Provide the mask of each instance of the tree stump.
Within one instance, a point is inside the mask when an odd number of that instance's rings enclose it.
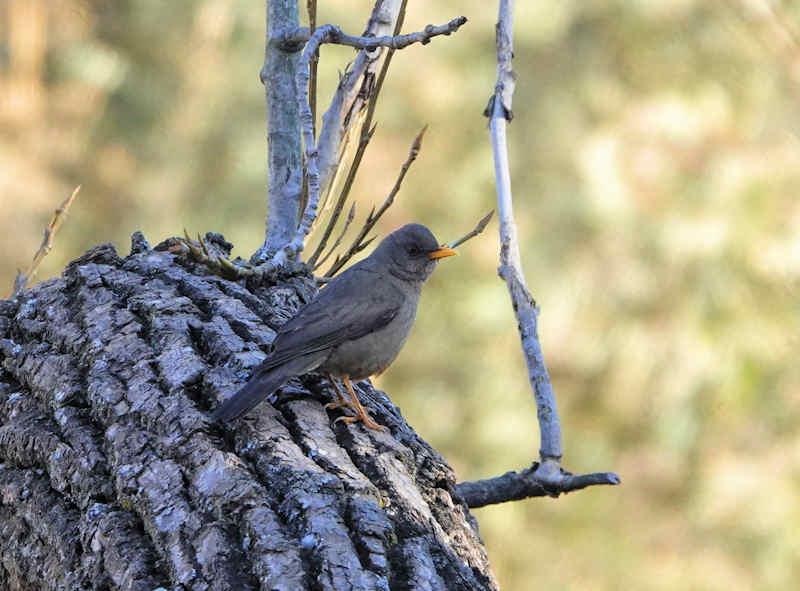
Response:
[[[367,381],[356,384],[368,409],[390,432],[369,432],[359,425],[334,424],[323,404],[333,399],[333,389],[324,377],[312,374],[284,385],[272,403],[265,403],[229,428],[209,423],[209,411],[239,388],[264,356],[277,330],[316,289],[313,279],[303,268],[267,279],[232,282],[213,275],[205,268],[167,250],[169,241],[152,250],[138,233],[130,255],[122,259],[110,245],[97,246],[69,265],[61,278],[46,281],[10,300],[0,300],[0,590],[156,589],[233,590],[497,589],[474,520],[454,491],[455,475],[440,455],[415,434],[386,396]],[[221,250],[231,248],[218,234],[208,236]]]

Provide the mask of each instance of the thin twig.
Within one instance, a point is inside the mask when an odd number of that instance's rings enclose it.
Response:
[[[536,475],[540,464],[535,462],[532,466],[518,472],[508,472],[500,476],[482,480],[461,482],[456,485],[456,492],[470,508],[479,508],[484,506],[535,497],[549,496],[554,497],[595,485],[618,485],[622,480],[614,473],[597,473],[574,475],[562,469],[560,471],[560,478],[555,483],[551,480],[542,480]]]
[[[356,208],[356,204],[353,203],[343,226],[334,242],[326,254],[320,258],[318,262],[313,266],[313,270],[315,270],[325,263],[335,251],[341,243],[345,235],[355,216]],[[311,265],[310,261],[308,265]]]
[[[427,129],[427,125],[422,128],[413,141],[406,160],[403,164],[393,187],[377,211],[373,208],[367,217],[360,231],[344,254],[337,256],[334,263],[325,275],[331,277],[356,254],[365,248],[374,238],[365,242],[366,237],[386,211],[391,207],[397,194],[408,171],[418,155],[422,145],[422,140]]]
[[[403,35],[365,36],[357,36],[344,33],[340,27],[330,24],[322,26],[330,29],[323,43],[342,45],[368,51],[384,47],[398,50],[416,43],[427,44],[434,37],[442,35],[449,35],[458,30],[468,19],[463,16],[459,16],[444,24],[440,25],[429,24],[423,30]],[[283,36],[279,45],[290,48],[311,40],[315,31],[304,28],[299,28]]]
[[[315,135],[316,133],[317,95],[317,74],[319,58],[319,50],[317,50],[313,56],[310,63],[309,100],[313,120],[312,124]],[[316,0],[307,0],[307,10],[309,21],[309,33],[312,34],[316,31],[316,14],[317,4]],[[298,215],[304,211],[308,200],[308,189],[307,180],[304,176],[303,184],[298,207]]]
[[[310,106],[314,120],[314,132],[316,135],[317,91],[317,73],[319,58],[319,51],[316,51],[311,60],[310,67],[309,96]],[[317,0],[307,0],[307,9],[309,21],[309,33],[312,34],[316,31]]]
[[[310,266],[316,268],[316,262],[324,249],[340,216],[349,195],[360,164],[366,148],[374,134],[376,127],[375,126],[365,134],[361,134],[358,147],[355,154],[343,186],[340,192],[333,210],[319,243],[311,257],[307,261]],[[335,182],[332,182],[330,186],[334,186]]]
[[[337,255],[331,268],[325,275],[321,276],[321,282],[324,283],[333,278],[334,274],[340,270],[351,258],[365,249],[375,240],[377,239],[377,236],[373,236],[358,243],[353,243],[343,255]]]
[[[362,133],[371,126],[378,99],[388,72],[389,67],[396,49],[391,47],[387,52],[368,102],[366,120],[362,129]],[[395,25],[393,35],[396,36],[400,34],[405,18],[408,0],[402,0]],[[355,103],[352,107],[359,107]]]
[[[45,228],[42,242],[34,256],[26,272],[19,271],[15,279],[13,288],[12,297],[19,294],[35,276],[42,261],[51,251],[54,238],[59,229],[62,225],[68,211],[81,189],[81,185],[78,185],[73,191],[58,207],[55,211],[47,227]]]
[[[494,210],[492,210],[482,218],[472,230],[463,236],[447,244],[448,248],[456,248],[476,236],[483,232],[483,231],[494,214]]]

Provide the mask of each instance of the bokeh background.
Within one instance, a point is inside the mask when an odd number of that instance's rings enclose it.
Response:
[[[575,471],[618,470],[624,486],[583,491],[558,500],[531,500],[476,511],[495,570],[504,589],[791,589],[800,571],[800,205],[800,3],[759,0],[561,0],[517,3],[515,118],[509,130],[515,205],[528,281],[542,309],[541,336],[563,414],[566,466]],[[0,10],[0,290],[7,295],[17,268],[27,266],[54,207],[79,183],[84,187],[40,272],[45,279],[96,242],[113,241],[126,253],[130,233],[139,228],[154,242],[188,229],[221,231],[245,258],[261,243],[265,208],[264,98],[257,74],[263,59],[264,2],[237,0],[3,0]],[[495,226],[439,267],[424,295],[416,331],[395,366],[379,380],[419,432],[448,458],[462,479],[482,478],[527,465],[538,453],[535,413],[505,287],[495,276],[497,240]],[[463,14],[471,20],[458,34],[397,53],[376,117],[378,130],[354,191],[363,212],[386,194],[419,126],[431,124],[423,149],[380,233],[412,219],[429,224],[444,241],[461,234],[494,204],[492,161],[483,109],[494,82],[494,3],[480,0],[411,1],[405,31]],[[320,19],[359,32],[371,5],[367,0],[320,0]],[[320,102],[325,103],[352,50],[325,47],[322,54]]]

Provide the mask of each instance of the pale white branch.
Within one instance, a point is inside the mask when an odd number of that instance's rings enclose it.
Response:
[[[427,44],[434,37],[442,35],[449,35],[458,30],[468,20],[463,15],[441,25],[427,25],[423,30],[407,34],[394,36],[388,35],[378,37],[356,36],[347,34],[339,27],[335,25],[324,25],[330,29],[323,43],[342,45],[369,51],[383,47],[395,49],[402,49],[416,43]],[[308,28],[300,28],[292,34],[288,34],[281,38],[281,44],[289,48],[308,42],[311,38],[311,34]]]
[[[500,0],[498,21],[496,29],[497,77],[494,92],[485,113],[490,119],[490,131],[497,191],[500,245],[500,259],[499,274],[506,283],[517,320],[530,383],[535,397],[540,433],[540,462],[534,466],[524,478],[500,478],[478,483],[465,483],[462,487],[463,494],[475,494],[470,506],[534,496],[540,489],[549,495],[597,484],[619,484],[619,478],[613,472],[575,477],[561,469],[560,462],[562,453],[561,430],[554,391],[545,363],[538,335],[538,308],[527,287],[523,271],[514,213],[506,133],[507,126],[512,117],[512,102],[515,83],[515,76],[512,68],[513,48],[513,0]],[[527,486],[519,486],[524,481]]]
[[[497,78],[494,94],[487,109],[490,120],[490,132],[494,162],[498,207],[500,242],[500,261],[499,274],[506,282],[517,318],[531,385],[536,399],[541,438],[540,453],[542,460],[539,470],[557,468],[562,453],[560,424],[551,382],[544,361],[537,335],[537,323],[538,309],[527,287],[522,267],[514,213],[506,134],[507,121],[510,116],[515,80],[511,62],[513,55],[513,0],[500,0],[499,15],[496,31],[497,63]]]
[[[252,257],[253,263],[263,263],[292,239],[297,225],[302,187],[302,167],[300,133],[297,105],[294,94],[294,84],[299,58],[295,51],[286,50],[274,42],[284,31],[297,29],[299,22],[298,5],[297,0],[283,0],[279,2],[266,0],[267,26],[264,63],[260,75],[264,84],[267,110],[268,213],[264,243]]]

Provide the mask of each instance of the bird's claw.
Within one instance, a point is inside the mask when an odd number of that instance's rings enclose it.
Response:
[[[350,402],[344,398],[333,379],[331,377],[331,382],[335,390],[336,396],[336,400],[330,402],[324,405],[325,410],[337,410],[341,408],[345,408],[351,410],[357,414],[358,414],[358,409]]]
[[[381,425],[365,414],[366,415],[361,415],[351,416],[347,415],[338,417],[333,421],[334,425],[340,422],[347,424],[351,424],[359,422],[363,423],[365,428],[378,431],[388,431],[387,427]]]
[[[352,405],[344,400],[339,400],[331,402],[324,405],[325,410],[331,411],[336,410],[343,408],[350,409],[348,410],[353,410]]]

